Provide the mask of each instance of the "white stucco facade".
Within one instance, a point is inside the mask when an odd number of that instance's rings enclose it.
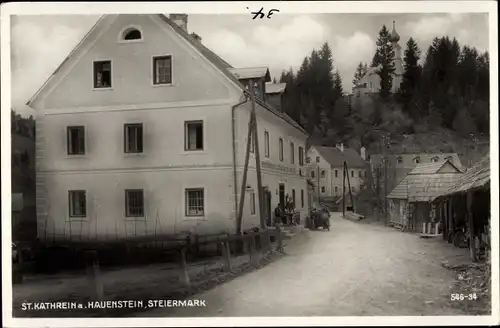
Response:
[[[36,171],[38,234],[41,239],[89,239],[118,238],[158,234],[235,232],[236,202],[239,197],[250,103],[237,107],[232,118],[232,107],[242,101],[242,90],[196,49],[156,15],[108,15],[103,18],[29,103],[37,112]],[[298,146],[304,147],[307,136],[263,107],[257,105],[261,158],[263,162],[287,165],[277,157],[278,134],[284,138],[284,154],[289,153],[289,142],[294,141],[296,149],[294,169],[298,168]],[[279,182],[284,182],[287,193],[294,189],[299,203],[302,189],[307,200],[306,180],[297,173],[283,173],[263,166],[263,185],[268,185],[274,194]],[[153,85],[153,57],[166,55],[172,58],[172,83],[165,85]],[[142,153],[124,153],[124,124],[142,124]],[[93,62],[99,60],[111,60],[112,86],[105,89],[93,89]],[[67,128],[71,126],[84,126],[85,154],[69,156]],[[203,147],[199,150],[186,150],[186,122],[199,121],[203,127]],[[126,190],[143,190],[143,215],[131,217],[126,214]],[[188,216],[186,206],[186,190],[193,188],[203,191],[203,215]],[[86,192],[86,214],[77,218],[71,215],[68,192],[76,190]],[[243,216],[243,229],[259,226],[257,196],[255,207],[257,214],[251,214],[250,189],[248,189]],[[126,42],[119,38],[129,26],[141,31],[142,39]],[[264,156],[264,128],[270,132],[270,159]],[[233,138],[232,127],[235,123],[237,187],[234,183]],[[254,169],[250,168],[247,184],[257,190]]]

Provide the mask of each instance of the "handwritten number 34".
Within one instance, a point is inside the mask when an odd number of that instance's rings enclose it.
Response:
[[[263,7],[261,7],[261,9],[257,12],[250,12],[255,16],[251,19],[256,19],[257,17],[261,19],[264,18],[265,15],[263,11]],[[279,12],[279,10],[277,9],[272,9],[268,11],[267,17],[269,20],[274,12]]]

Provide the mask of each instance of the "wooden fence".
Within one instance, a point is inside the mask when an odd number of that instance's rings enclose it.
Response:
[[[224,272],[232,272],[238,265],[239,261],[235,261],[237,257],[244,255],[248,255],[249,260],[245,264],[252,266],[257,266],[266,255],[273,251],[283,252],[283,233],[279,226],[275,229],[269,229],[258,231],[254,231],[239,235],[211,236],[200,236],[197,238],[186,238],[182,240],[177,240],[175,245],[169,247],[168,251],[174,255],[176,259],[175,272],[176,270],[181,287],[190,287],[192,278],[188,269],[190,261],[195,259],[199,249],[207,246],[211,246],[217,249],[217,256],[210,259],[221,263]],[[88,283],[88,297],[93,300],[100,301],[105,299],[103,281],[101,278],[101,273],[99,253],[100,250],[96,247],[92,248],[86,245],[85,249],[80,249],[85,254],[84,258]],[[13,283],[22,283],[23,267],[22,258],[19,262],[13,265]],[[152,242],[143,239],[142,242]]]

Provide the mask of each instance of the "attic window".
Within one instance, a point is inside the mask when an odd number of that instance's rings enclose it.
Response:
[[[448,156],[444,159],[451,162],[453,161],[453,160],[452,156]]]
[[[124,31],[123,35],[123,39],[126,40],[140,40],[142,39],[142,35],[140,31],[134,28],[132,28]]]
[[[111,61],[95,61],[94,64],[94,88],[111,88]]]
[[[397,160],[397,164],[402,164],[403,162],[403,158],[402,157],[398,157]]]
[[[415,157],[413,161],[414,161],[415,164],[419,164],[420,162],[420,157]]]
[[[439,158],[440,157],[434,156],[436,157],[431,158],[431,162],[438,162]]]

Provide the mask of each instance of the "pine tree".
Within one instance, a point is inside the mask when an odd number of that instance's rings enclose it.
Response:
[[[337,69],[333,76],[333,92],[335,101],[341,98],[344,94],[342,83],[342,79],[340,74],[338,70]]]
[[[390,41],[390,34],[388,30],[384,24],[381,30],[380,30],[378,39],[376,43],[377,49],[372,62],[372,66],[377,67],[377,73],[380,78],[380,96],[384,99],[388,98],[391,93],[392,86],[393,74],[395,70],[394,63],[394,58],[395,54]]]
[[[274,77],[272,83],[274,84],[278,83],[277,79],[275,78],[277,77]]]
[[[359,84],[359,83],[361,79],[366,73],[368,69],[366,62],[364,65],[361,61],[356,68],[355,75],[354,73],[354,78],[352,82],[354,87]]]
[[[417,89],[419,85],[422,69],[418,62],[420,58],[420,50],[414,39],[410,37],[406,45],[406,48],[404,54],[404,72],[399,94],[403,103],[403,109],[413,117],[417,117],[416,108],[415,103],[418,91]]]

